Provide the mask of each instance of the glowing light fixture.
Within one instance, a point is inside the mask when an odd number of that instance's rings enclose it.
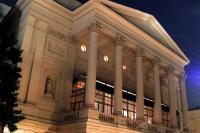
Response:
[[[104,57],[104,61],[107,62],[108,62],[108,58],[109,60],[108,56],[105,55]]]
[[[150,124],[152,123],[150,120],[146,121]]]
[[[82,52],[86,52],[87,49],[85,45],[81,45],[81,50]]]
[[[122,66],[124,71],[125,70],[127,69],[127,66],[125,65]]]

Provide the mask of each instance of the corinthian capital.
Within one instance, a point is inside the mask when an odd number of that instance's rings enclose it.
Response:
[[[68,34],[68,38],[71,44],[75,45],[78,44],[79,40],[76,36],[70,34],[69,36]]]
[[[138,46],[134,51],[135,56],[138,57],[143,56],[144,53],[144,49],[143,48]]]
[[[90,23],[89,28],[88,26],[89,31],[94,32],[100,32],[103,27],[101,23],[97,21],[93,21],[95,22]]]
[[[159,57],[158,56],[154,56],[152,60],[152,64],[155,65],[159,65],[161,62]]]
[[[172,73],[174,71],[174,67],[171,65],[170,64],[167,68],[167,72],[170,73]]]
[[[116,46],[124,44],[125,41],[125,37],[123,35],[119,34],[118,34],[114,37],[113,42],[115,46]]]

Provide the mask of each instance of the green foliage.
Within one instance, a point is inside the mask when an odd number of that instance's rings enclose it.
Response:
[[[21,51],[17,46],[17,41],[15,35],[11,35],[10,37],[6,39],[4,38],[0,40],[0,121],[3,125],[4,126],[8,126],[9,130],[12,132],[16,130],[17,128],[15,124],[25,118],[24,117],[21,113],[21,110],[17,109],[18,104],[17,101],[17,97],[18,93],[17,92],[19,88],[19,78],[21,77],[20,73],[22,69],[18,67],[18,63],[22,61],[21,55]]]

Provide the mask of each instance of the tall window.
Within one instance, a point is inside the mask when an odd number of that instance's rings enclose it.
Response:
[[[72,94],[71,99],[72,99],[71,102],[71,110],[74,111],[81,110],[83,107],[84,102],[85,88],[85,82],[82,80],[80,80],[76,82],[73,86]]]
[[[152,123],[153,115],[153,107],[148,106],[144,106],[144,115],[145,119],[148,123]]]
[[[113,95],[111,94],[112,92],[107,93],[107,92],[104,91],[104,86],[102,87],[103,89],[96,89],[95,100],[95,108],[99,110],[99,111],[109,115],[113,114],[114,110],[113,106],[114,104]],[[74,83],[71,98],[72,98],[71,103],[71,110],[73,111],[77,111],[82,109],[84,104],[85,92],[85,79],[83,78],[81,78]],[[123,93],[123,95],[122,112],[123,116],[129,119],[135,119],[136,117],[136,103],[133,95],[129,95],[128,93]],[[153,115],[153,107],[151,107],[150,103],[144,105],[144,115],[145,119],[148,123],[152,123]],[[165,111],[169,108],[167,107],[164,108],[162,112],[163,121],[163,125],[164,125],[169,128],[170,124],[169,112],[167,111]],[[177,115],[177,119],[180,120],[179,115]],[[113,89],[111,88],[105,88],[108,89]]]
[[[133,101],[125,99],[123,99],[122,108],[122,112],[123,116],[125,116],[127,118],[131,119],[135,119],[136,115],[136,103]]]
[[[170,122],[169,113],[170,112],[162,111],[163,121],[163,125],[166,125],[164,126],[169,127],[170,126]]]
[[[113,103],[113,98],[111,94],[98,90],[96,90],[95,101],[95,108],[99,110],[101,112],[103,112],[110,115],[113,113],[113,105],[112,107]]]

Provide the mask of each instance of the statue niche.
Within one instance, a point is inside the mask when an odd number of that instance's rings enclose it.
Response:
[[[54,91],[55,93],[54,87],[54,85],[55,87],[54,82],[50,76],[47,76],[46,80],[45,81],[45,85],[44,96],[48,98],[52,98],[53,100],[54,96]]]

